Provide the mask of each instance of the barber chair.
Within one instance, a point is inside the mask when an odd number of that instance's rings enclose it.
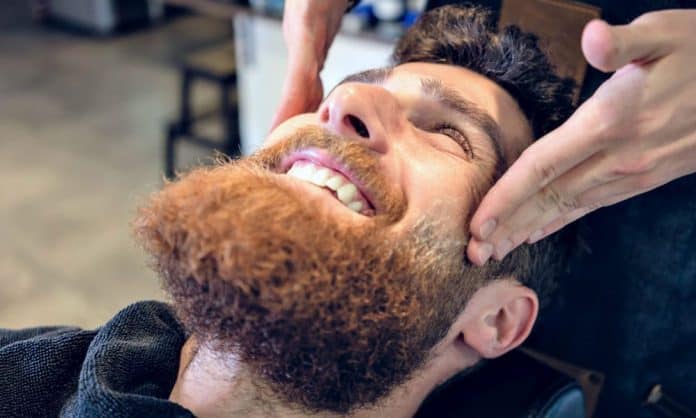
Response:
[[[600,374],[564,363],[528,349],[522,348],[514,351],[498,359],[487,361],[478,366],[455,377],[433,392],[422,404],[414,418],[587,418],[591,417],[603,379]]]

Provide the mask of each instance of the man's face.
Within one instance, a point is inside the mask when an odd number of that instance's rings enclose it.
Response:
[[[290,119],[271,134],[266,147],[251,157],[210,169],[200,169],[165,187],[140,213],[135,223],[136,233],[152,255],[183,323],[202,340],[220,351],[236,355],[264,387],[289,403],[311,410],[326,410],[341,413],[376,402],[425,363],[434,345],[442,339],[470,296],[492,276],[490,270],[470,268],[465,262],[466,222],[480,196],[492,184],[498,167],[512,160],[530,141],[529,127],[512,99],[494,83],[465,69],[442,65],[415,63],[358,75],[334,89],[317,112]]]
[[[372,70],[349,77],[332,91],[316,113],[300,115],[287,121],[272,132],[266,142],[266,147],[272,149],[305,126],[316,126],[350,141],[361,143],[378,161],[378,176],[392,188],[403,195],[406,211],[402,219],[391,228],[395,234],[408,233],[424,215],[441,220],[443,228],[460,233],[463,239],[468,220],[481,196],[490,186],[500,170],[514,160],[531,141],[529,125],[513,99],[496,84],[474,72],[455,66],[424,63],[409,63],[387,70]],[[291,157],[301,169],[289,171],[291,176],[310,181],[301,182],[308,196],[317,199],[317,205],[335,210],[336,219],[344,223],[360,224],[367,221],[364,217],[342,209],[350,205],[359,212],[372,214],[365,208],[379,202],[370,202],[370,190],[365,190],[364,185],[356,184],[361,192],[351,203],[349,197],[343,205],[328,193],[315,194],[317,188],[308,186],[309,182],[322,185],[325,176],[311,177],[324,165],[330,166],[336,159],[318,150],[304,150]],[[293,165],[287,161],[281,168],[284,173]],[[330,183],[325,189],[336,185]]]

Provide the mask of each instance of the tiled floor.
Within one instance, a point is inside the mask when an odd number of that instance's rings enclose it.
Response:
[[[43,324],[73,324],[91,328],[108,319],[119,309],[136,300],[163,297],[154,274],[146,266],[146,259],[131,240],[128,224],[139,201],[161,184],[161,143],[163,122],[176,110],[177,74],[171,61],[183,51],[225,36],[231,32],[228,22],[197,17],[184,17],[154,28],[116,37],[97,39],[27,24],[0,28],[0,327],[22,327]]]

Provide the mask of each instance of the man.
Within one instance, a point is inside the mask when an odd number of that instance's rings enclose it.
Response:
[[[570,274],[562,279],[545,324],[537,329],[535,344],[549,354],[605,373],[606,380],[597,411],[597,417],[654,417],[656,412],[669,417],[669,407],[645,401],[659,384],[671,398],[693,410],[696,406],[695,310],[693,302],[696,292],[696,231],[693,214],[696,210],[696,47],[696,3],[692,0],[656,0],[634,1],[579,0],[600,8],[602,20],[589,21],[577,43],[589,65],[581,91],[582,104],[566,122],[532,144],[487,193],[470,222],[472,239],[466,253],[473,263],[483,264],[490,258],[499,259],[520,243],[535,241],[574,221],[583,249],[569,266]],[[279,122],[293,114],[315,109],[321,97],[321,83],[318,75],[347,5],[357,2],[345,0],[285,0],[283,27],[289,54],[283,96],[274,121]],[[514,2],[510,0],[473,0],[497,10],[514,3],[556,22],[550,9],[560,6],[575,9],[577,1],[557,0]],[[456,0],[428,0],[429,8]]]
[[[142,303],[126,308],[99,331],[55,330],[4,331],[0,336],[0,374],[10,380],[0,390],[0,415],[181,416],[298,416],[411,417],[428,394],[445,381],[485,359],[498,357],[520,345],[529,335],[564,248],[547,242],[517,249],[503,261],[476,268],[466,261],[467,223],[484,193],[532,140],[557,126],[571,111],[572,83],[555,76],[535,37],[512,28],[494,33],[484,9],[448,7],[429,12],[399,41],[394,53],[395,66],[352,75],[334,89],[315,113],[293,117],[272,132],[264,149],[247,159],[195,170],[163,188],[140,210],[134,222],[135,235],[150,255],[174,304]]]

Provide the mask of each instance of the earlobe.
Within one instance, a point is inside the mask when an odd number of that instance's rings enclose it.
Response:
[[[518,346],[528,337],[538,314],[538,299],[534,291],[515,282],[505,280],[491,284],[479,290],[472,298],[464,313],[468,317],[462,326],[461,333],[466,343],[480,354],[484,358],[494,358],[502,355]]]

